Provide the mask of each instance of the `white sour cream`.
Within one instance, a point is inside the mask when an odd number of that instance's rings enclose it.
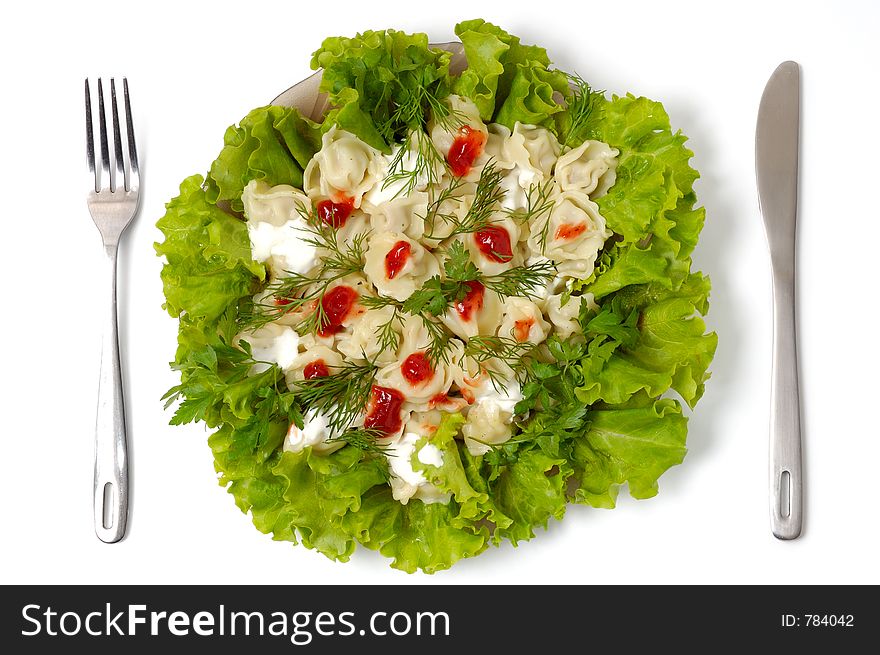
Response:
[[[541,172],[536,170],[516,165],[500,180],[500,187],[505,193],[501,204],[504,209],[517,210],[526,209],[528,205],[528,194],[533,185],[541,184]]]
[[[304,416],[304,425],[301,430],[292,422],[283,445],[283,450],[296,453],[302,452],[308,446],[321,453],[331,453],[346,444],[341,441],[327,442],[331,437],[327,415],[311,410]]]
[[[249,222],[248,227],[252,256],[255,261],[268,262],[272,271],[276,277],[284,277],[290,273],[305,274],[312,270],[320,261],[315,247],[305,241],[307,225],[301,217],[296,217],[278,226],[265,222]]]
[[[398,179],[392,181],[388,179],[395,173],[415,170],[418,164],[418,157],[415,151],[408,149],[401,159],[396,168],[392,172],[392,167],[403,145],[397,145],[390,155],[383,156],[385,167],[385,172],[380,180],[364,195],[363,203],[377,208],[383,203],[390,201],[397,197],[403,196],[408,182],[408,178]],[[427,167],[422,167],[417,177],[414,190],[419,191],[424,190],[430,182]]]
[[[451,495],[439,491],[436,486],[428,482],[422,471],[414,471],[411,460],[417,443],[423,436],[412,432],[406,432],[394,443],[387,447],[386,454],[392,475],[390,482],[394,499],[405,505],[411,498],[417,498],[428,504],[449,501]],[[418,451],[417,459],[425,465],[441,466],[443,461],[441,451],[431,444],[427,444]]]
[[[270,323],[255,330],[238,335],[238,339],[246,341],[250,344],[253,357],[258,362],[251,368],[251,373],[257,374],[269,369],[272,363],[276,364],[283,370],[290,368],[299,354],[300,337],[296,331],[290,327],[274,323]]]

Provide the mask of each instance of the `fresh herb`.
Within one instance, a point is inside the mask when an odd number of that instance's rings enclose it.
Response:
[[[421,130],[416,130],[411,133],[406,142],[398,147],[389,165],[389,172],[382,185],[382,191],[397,183],[404,182],[392,198],[403,197],[411,195],[421,183],[431,188],[438,183],[443,171],[447,166],[446,160],[437,150],[430,136]],[[409,159],[412,159],[411,168],[407,168]],[[415,149],[410,147],[414,140]]]
[[[380,350],[396,352],[400,344],[400,336],[398,330],[403,327],[404,319],[398,306],[393,306],[392,313],[388,321],[382,324],[377,328],[376,335],[379,341]]]
[[[464,182],[459,178],[454,178],[436,200],[430,204],[425,219],[428,231],[423,237],[427,239],[441,240],[453,237],[457,235],[478,232],[492,223],[492,218],[505,195],[505,190],[501,187],[502,173],[491,158],[482,169],[476,187],[472,203],[463,217],[450,213],[439,213],[444,201],[454,197],[455,192]],[[451,227],[451,231],[442,235],[435,233],[436,223],[440,219]]]
[[[486,288],[494,292],[501,298],[519,296],[534,299],[542,297],[545,288],[554,278],[557,272],[555,264],[549,260],[543,260],[524,266],[514,267],[493,276],[485,276],[480,279]]]
[[[527,192],[526,199],[526,205],[524,209],[507,211],[510,216],[524,226],[531,226],[543,220],[538,236],[538,243],[541,254],[545,254],[552,210],[555,203],[553,196],[553,177],[544,182],[532,184]]]
[[[348,363],[336,368],[333,374],[295,382],[297,398],[303,408],[317,411],[325,415],[328,421],[328,430],[331,435],[341,435],[353,424],[361,412],[366,408],[377,369],[373,362],[361,365]]]
[[[566,74],[572,88],[572,94],[567,100],[567,113],[569,120],[564,133],[563,143],[571,147],[582,142],[586,139],[586,129],[588,125],[595,116],[600,99],[604,97],[604,91],[596,91],[584,80],[578,74]]]
[[[296,313],[307,308],[311,310],[296,327],[301,334],[316,332],[329,323],[322,301],[332,285],[339,280],[363,270],[368,231],[356,234],[346,243],[340,243],[336,228],[324,223],[313,210],[300,206],[297,210],[306,223],[302,240],[322,252],[322,260],[317,272],[312,275],[306,275],[290,271],[267,286],[263,299],[245,306],[240,313],[240,327],[244,330],[254,330],[289,314]]]
[[[442,324],[426,315],[419,316],[430,338],[430,342],[426,350],[426,354],[432,366],[436,366],[439,362],[449,363],[449,355],[453,336],[451,332],[445,328]]]
[[[522,342],[510,337],[491,335],[476,335],[469,338],[465,345],[462,357],[462,362],[469,359],[478,364],[479,368],[487,374],[496,390],[501,390],[505,388],[505,382],[509,377],[506,371],[499,371],[497,367],[499,363],[511,372],[518,382],[523,383],[532,376],[531,370],[534,363],[532,355],[538,344],[527,341]]]
[[[378,441],[388,435],[378,430],[361,428],[355,428],[342,432],[342,433],[327,440],[327,442],[343,442],[365,452],[377,454],[384,454],[388,451],[388,446]]]
[[[445,251],[446,258],[444,262],[444,271],[448,279],[458,282],[464,282],[477,279],[481,274],[471,259],[465,244],[458,240],[449,244]]]

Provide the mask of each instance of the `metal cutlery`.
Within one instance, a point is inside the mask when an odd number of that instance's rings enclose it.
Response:
[[[109,284],[108,321],[104,331],[102,343],[95,440],[94,501],[95,532],[102,541],[113,544],[124,537],[128,516],[128,464],[123,385],[118,342],[117,309],[117,255],[120,238],[137,211],[139,199],[139,171],[127,80],[123,78],[123,107],[125,128],[124,149],[115,79],[110,80],[112,135],[108,135],[104,86],[100,78],[97,83],[99,148],[96,149],[89,79],[85,80],[85,94],[87,157],[90,175],[93,183],[87,195],[87,206],[103,240]],[[100,168],[96,167],[96,151],[100,152]],[[113,149],[111,170],[111,145]]]
[[[756,170],[759,201],[770,250],[773,282],[773,357],[771,389],[770,464],[770,503],[772,532],[779,539],[796,539],[801,533],[803,517],[803,489],[799,392],[796,329],[796,242],[800,100],[800,77],[798,63],[788,61],[779,65],[770,78],[762,95],[756,129]]]

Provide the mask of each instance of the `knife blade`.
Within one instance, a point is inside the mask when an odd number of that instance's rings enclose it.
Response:
[[[763,217],[770,252],[773,290],[773,357],[771,379],[770,448],[770,508],[772,533],[779,539],[795,539],[801,534],[803,519],[803,489],[799,387],[798,374],[795,282],[796,278],[796,252],[800,103],[800,73],[798,63],[787,61],[778,66],[767,83],[760,102],[756,131],[756,173],[759,204]]]

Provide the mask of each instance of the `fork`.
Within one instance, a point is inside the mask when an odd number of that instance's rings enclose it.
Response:
[[[96,168],[96,151],[89,79],[85,80],[86,135],[88,167],[94,183],[87,196],[88,209],[102,237],[110,283],[109,322],[105,327],[102,343],[95,439],[94,504],[95,533],[104,543],[114,543],[122,539],[125,533],[128,515],[128,464],[123,385],[118,342],[116,281],[118,245],[122,234],[136,213],[139,200],[139,172],[127,80],[123,78],[124,104],[128,165],[125,161],[117,100],[115,78],[110,81],[113,157],[114,170],[112,174],[103,85],[99,77],[97,86],[100,168]]]

